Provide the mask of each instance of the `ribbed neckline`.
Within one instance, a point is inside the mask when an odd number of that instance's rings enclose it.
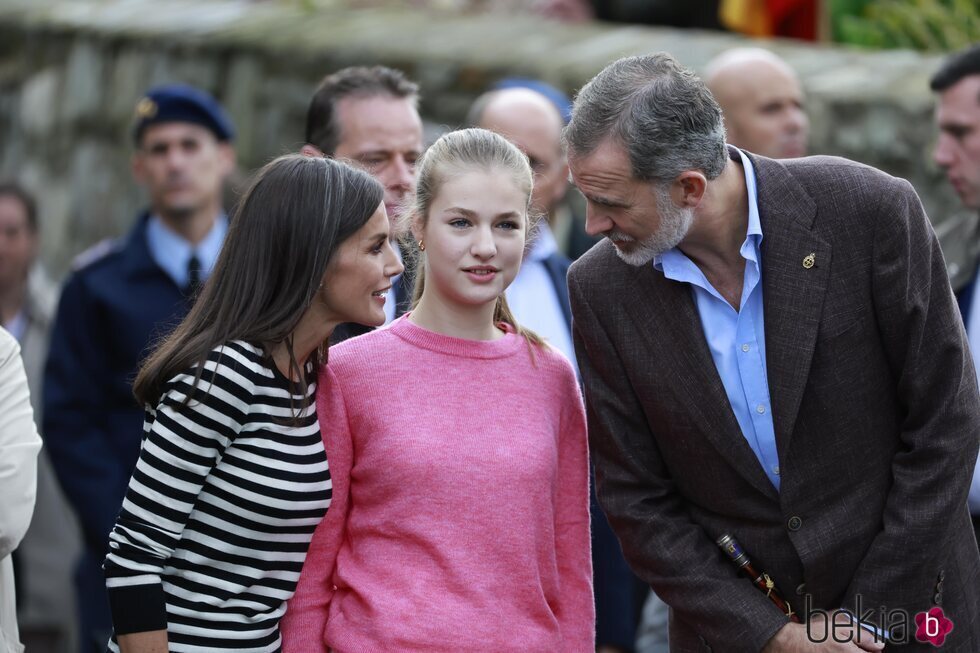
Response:
[[[460,338],[437,333],[424,328],[408,320],[408,312],[390,324],[389,329],[396,335],[411,344],[425,349],[458,357],[477,359],[495,359],[510,356],[517,352],[523,344],[524,338],[514,332],[510,325],[504,324],[507,332],[502,338],[486,341]]]

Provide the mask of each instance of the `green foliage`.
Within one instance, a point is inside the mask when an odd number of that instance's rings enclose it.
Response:
[[[931,51],[954,51],[980,41],[980,4],[975,0],[828,0],[834,41],[877,48],[906,48]]]

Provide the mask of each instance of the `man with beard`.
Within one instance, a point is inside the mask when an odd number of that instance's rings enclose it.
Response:
[[[423,126],[418,111],[418,86],[397,70],[382,66],[345,68],[329,75],[322,80],[310,102],[306,122],[305,143],[301,151],[308,156],[327,156],[347,161],[374,176],[385,188],[384,205],[393,225],[392,233],[397,237],[400,226],[399,218],[406,202],[414,191],[416,161],[423,150]],[[411,284],[405,273],[392,278],[392,291],[386,296],[385,311],[388,323],[409,309],[411,302]],[[363,325],[342,324],[332,333],[331,342],[335,343],[371,330]]]
[[[726,145],[720,109],[700,79],[663,53],[618,60],[581,89],[566,134],[572,178],[587,200],[587,230],[607,237],[572,266],[569,278],[576,347],[585,387],[598,496],[634,570],[671,606],[671,651],[877,651],[888,641],[913,640],[907,651],[932,650],[915,641],[914,615],[936,607],[956,624],[943,649],[965,653],[980,650],[980,562],[965,501],[980,438],[980,402],[975,374],[937,240],[910,184],[846,159],[819,157],[782,162],[755,156]],[[796,624],[724,556],[715,542],[726,533],[735,538],[804,622]]]
[[[44,379],[44,436],[57,476],[79,518],[84,540],[84,551],[76,573],[81,651],[105,650],[112,627],[101,564],[108,551],[108,540],[139,454],[144,411],[133,396],[131,384],[140,365],[155,343],[185,317],[198,286],[206,279],[217,257],[229,224],[221,205],[223,182],[234,168],[233,127],[220,105],[203,91],[182,84],[151,88],[135,107],[133,175],[147,190],[151,204],[125,239],[99,245],[79,257],[64,287],[56,317]]]
[[[806,155],[809,121],[804,109],[804,96],[797,74],[783,60],[768,50],[753,47],[728,50],[714,58],[706,67],[705,81],[710,91],[722,109],[728,142],[738,148],[764,156],[777,159],[799,157]]]

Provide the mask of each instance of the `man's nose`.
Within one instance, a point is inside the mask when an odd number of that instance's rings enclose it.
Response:
[[[401,157],[396,157],[390,168],[391,171],[389,183],[389,187],[393,187],[402,190],[410,190],[415,183],[414,166]]]
[[[585,230],[587,234],[594,237],[599,235],[607,231],[612,228],[613,224],[611,220],[602,210],[592,205],[588,205],[586,209],[586,215]]]
[[[789,124],[794,133],[807,131],[809,124],[808,116],[802,108],[796,107],[790,110],[789,119]]]
[[[165,160],[168,169],[172,171],[177,171],[182,169],[188,157],[179,147],[173,147],[168,149]]]
[[[941,134],[937,142],[933,155],[933,159],[936,164],[943,168],[948,168],[953,164],[954,158],[954,153],[948,137]]]

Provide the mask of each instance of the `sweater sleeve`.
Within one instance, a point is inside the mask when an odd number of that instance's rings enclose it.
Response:
[[[345,404],[339,382],[333,372],[326,366],[320,371],[317,396],[317,412],[331,473],[332,495],[330,508],[314,533],[294,595],[288,602],[286,612],[280,623],[284,653],[299,653],[326,652],[328,647],[324,639],[328,617],[329,603],[334,592],[333,575],[338,551],[343,537],[349,506],[350,477],[353,460],[352,436]]]
[[[560,625],[563,651],[576,652],[587,652],[595,650],[595,614],[592,583],[591,545],[589,510],[589,466],[586,421],[583,401],[572,367],[564,360],[565,364],[559,386],[561,394],[558,400],[562,406],[558,451],[558,490],[556,494],[555,526],[560,595],[557,617]]]
[[[110,536],[110,551],[104,564],[113,623],[117,635],[167,628],[166,604],[161,582],[161,573],[178,542],[204,483],[226,448],[246,422],[254,383],[243,377],[238,366],[218,349],[210,354],[197,386],[193,386],[196,367],[177,376],[168,383],[155,411],[148,411],[140,455],[118,518]]]

